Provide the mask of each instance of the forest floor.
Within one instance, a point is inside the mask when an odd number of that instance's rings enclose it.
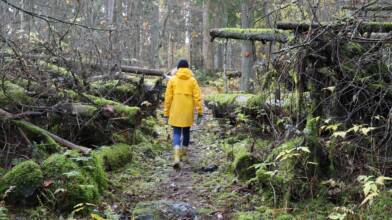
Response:
[[[220,146],[222,133],[222,129],[216,119],[213,119],[210,113],[206,112],[203,123],[199,126],[193,126],[191,129],[191,143],[189,147],[189,153],[188,162],[183,163],[180,171],[174,170],[172,166],[173,162],[172,149],[170,137],[171,129],[168,125],[163,124],[161,119],[157,127],[159,137],[154,141],[160,144],[161,148],[157,150],[160,153],[154,154],[155,149],[149,153],[143,152],[137,155],[133,162],[126,166],[124,169],[111,174],[110,179],[113,185],[113,195],[118,202],[112,205],[113,208],[121,211],[123,217],[130,216],[139,208],[138,204],[143,204],[154,203],[158,201],[167,204],[168,201],[174,204],[184,205],[196,211],[198,219],[230,219],[234,212],[241,210],[252,209],[251,198],[251,193],[246,193],[247,187],[238,182],[234,175],[230,171],[230,162]],[[179,219],[190,219],[186,217]]]

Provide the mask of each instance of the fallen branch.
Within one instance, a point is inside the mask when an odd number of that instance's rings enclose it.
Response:
[[[12,120],[15,116],[12,114],[8,112],[3,109],[0,109],[0,118],[5,119],[11,119],[14,124],[23,129],[25,129],[37,135],[41,135],[48,136],[63,146],[72,149],[77,150],[85,154],[88,154],[91,150],[91,149],[81,146],[75,144],[56,135],[31,123],[24,120]]]

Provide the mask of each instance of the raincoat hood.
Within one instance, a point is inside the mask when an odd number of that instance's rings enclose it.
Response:
[[[176,76],[180,79],[186,80],[192,77],[193,76],[192,71],[188,68],[179,68],[176,73]]]

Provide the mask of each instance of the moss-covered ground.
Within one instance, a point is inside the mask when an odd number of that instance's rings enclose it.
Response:
[[[183,164],[181,171],[176,171],[172,167],[171,129],[158,115],[158,119],[150,118],[144,120],[144,124],[137,133],[135,145],[117,144],[103,148],[95,153],[92,163],[101,162],[106,168],[105,175],[95,175],[98,171],[102,173],[104,169],[90,170],[93,165],[82,157],[77,157],[76,161],[64,161],[64,155],[52,155],[47,161],[40,165],[43,173],[43,186],[49,188],[61,183],[64,174],[72,177],[83,185],[91,185],[102,186],[90,192],[93,198],[99,193],[101,197],[92,204],[83,203],[68,212],[56,213],[44,205],[31,209],[25,209],[23,215],[31,219],[40,219],[43,215],[50,219],[58,219],[60,215],[64,218],[77,219],[101,219],[96,216],[106,219],[132,219],[132,215],[144,210],[135,210],[143,204],[156,201],[173,201],[184,202],[196,208],[199,219],[236,219],[240,220],[255,219],[328,219],[328,216],[348,216],[340,219],[382,219],[391,215],[391,193],[387,191],[375,199],[371,208],[359,208],[357,202],[335,203],[326,197],[327,189],[302,200],[289,199],[290,195],[288,187],[305,187],[300,184],[293,184],[293,167],[307,155],[306,151],[301,152],[305,139],[296,137],[272,147],[274,141],[265,137],[253,139],[246,130],[232,126],[224,120],[214,119],[209,111],[201,126],[192,127],[191,144],[189,150],[189,161]],[[49,169],[56,169],[56,164],[67,163],[58,172],[60,177],[47,175]],[[234,101],[235,97],[229,97],[226,101]],[[250,153],[251,145],[257,153]],[[79,170],[81,173],[73,173],[69,170]],[[271,167],[275,167],[277,172],[271,172]],[[0,203],[0,214],[3,207]],[[312,185],[304,185],[310,189]],[[65,193],[61,190],[55,193]],[[357,194],[361,194],[360,188]],[[75,158],[71,155],[67,157]]]

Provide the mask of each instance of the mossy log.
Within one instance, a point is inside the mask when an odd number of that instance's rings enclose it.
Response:
[[[322,26],[320,24],[316,24],[300,23],[277,23],[277,29],[288,30],[292,30],[296,32],[306,32],[310,30],[311,29],[316,29]]]
[[[77,150],[81,152],[86,154],[90,152],[92,150],[90,149],[85,147],[79,146],[52,133],[33,124],[29,122],[22,120],[12,120],[14,124],[36,135],[40,135],[46,137],[46,138],[48,142],[56,147],[59,144],[68,148]],[[3,109],[0,109],[0,118],[3,119],[12,119],[13,115]]]
[[[161,77],[143,76],[133,74],[123,73],[119,73],[112,76],[100,76],[89,78],[91,90],[94,95],[104,95],[116,101],[129,105],[137,106],[141,107],[143,111],[149,114],[153,113],[160,103],[160,99],[164,88],[163,81]],[[148,102],[148,106],[142,104]]]
[[[23,104],[28,104],[32,103],[33,99],[29,96],[27,90],[26,90],[22,87],[9,81],[4,81],[1,83],[0,81],[0,106],[5,106],[16,103]]]
[[[62,58],[62,59],[50,56],[43,54],[25,54],[21,57],[19,57],[13,54],[7,53],[0,53],[0,57],[22,58],[27,59],[36,60],[40,62],[40,65],[46,66],[50,68],[50,64],[57,66],[57,65],[61,66],[65,63],[69,67],[74,67],[80,65],[80,62],[75,61],[69,58]],[[139,67],[135,66],[122,65],[118,68],[123,72],[143,75],[154,76],[158,76],[163,77],[165,73],[164,71],[157,69],[152,69]],[[109,69],[104,66],[105,65],[92,63],[85,62],[81,62],[81,66],[88,67],[94,69]],[[64,68],[64,69],[63,73],[70,71]],[[107,63],[107,61],[101,61],[101,63]],[[50,63],[46,61],[52,62]],[[111,68],[114,69],[116,68]]]
[[[221,28],[219,29],[211,29],[210,31],[211,41],[212,41],[216,38],[236,39],[243,40],[261,41],[264,42],[268,41],[275,42],[284,43],[288,42],[290,37],[290,33],[288,32],[283,31],[274,29],[247,29],[225,28]]]
[[[301,33],[302,32],[306,32],[312,29],[316,29],[328,26],[335,28],[341,27],[345,24],[329,24],[323,23],[319,24],[299,23],[277,23],[277,29],[286,30],[293,30],[293,31]],[[354,26],[361,32],[382,33],[387,33],[392,31],[392,22],[363,22],[356,25]]]
[[[232,119],[236,118],[235,110],[239,109],[243,112],[252,117],[256,117],[260,116],[260,111],[271,112],[271,111],[278,115],[284,114],[284,109],[285,105],[286,105],[284,101],[279,101],[275,103],[269,102],[266,96],[264,95],[244,94],[234,93],[232,94],[218,94],[210,95],[205,98],[205,103],[208,108],[212,110],[214,117],[223,118],[227,117]]]
[[[375,12],[388,11],[392,11],[392,6],[386,6],[388,5],[382,6],[376,6],[362,7],[358,7],[350,5],[345,5],[347,6],[343,6],[342,9],[347,10],[356,11],[360,10],[361,11],[370,11]]]
[[[241,71],[231,70],[230,71],[226,71],[226,76],[229,78],[237,78],[241,77],[242,74]],[[224,74],[223,72],[219,72],[218,74],[223,76]]]

